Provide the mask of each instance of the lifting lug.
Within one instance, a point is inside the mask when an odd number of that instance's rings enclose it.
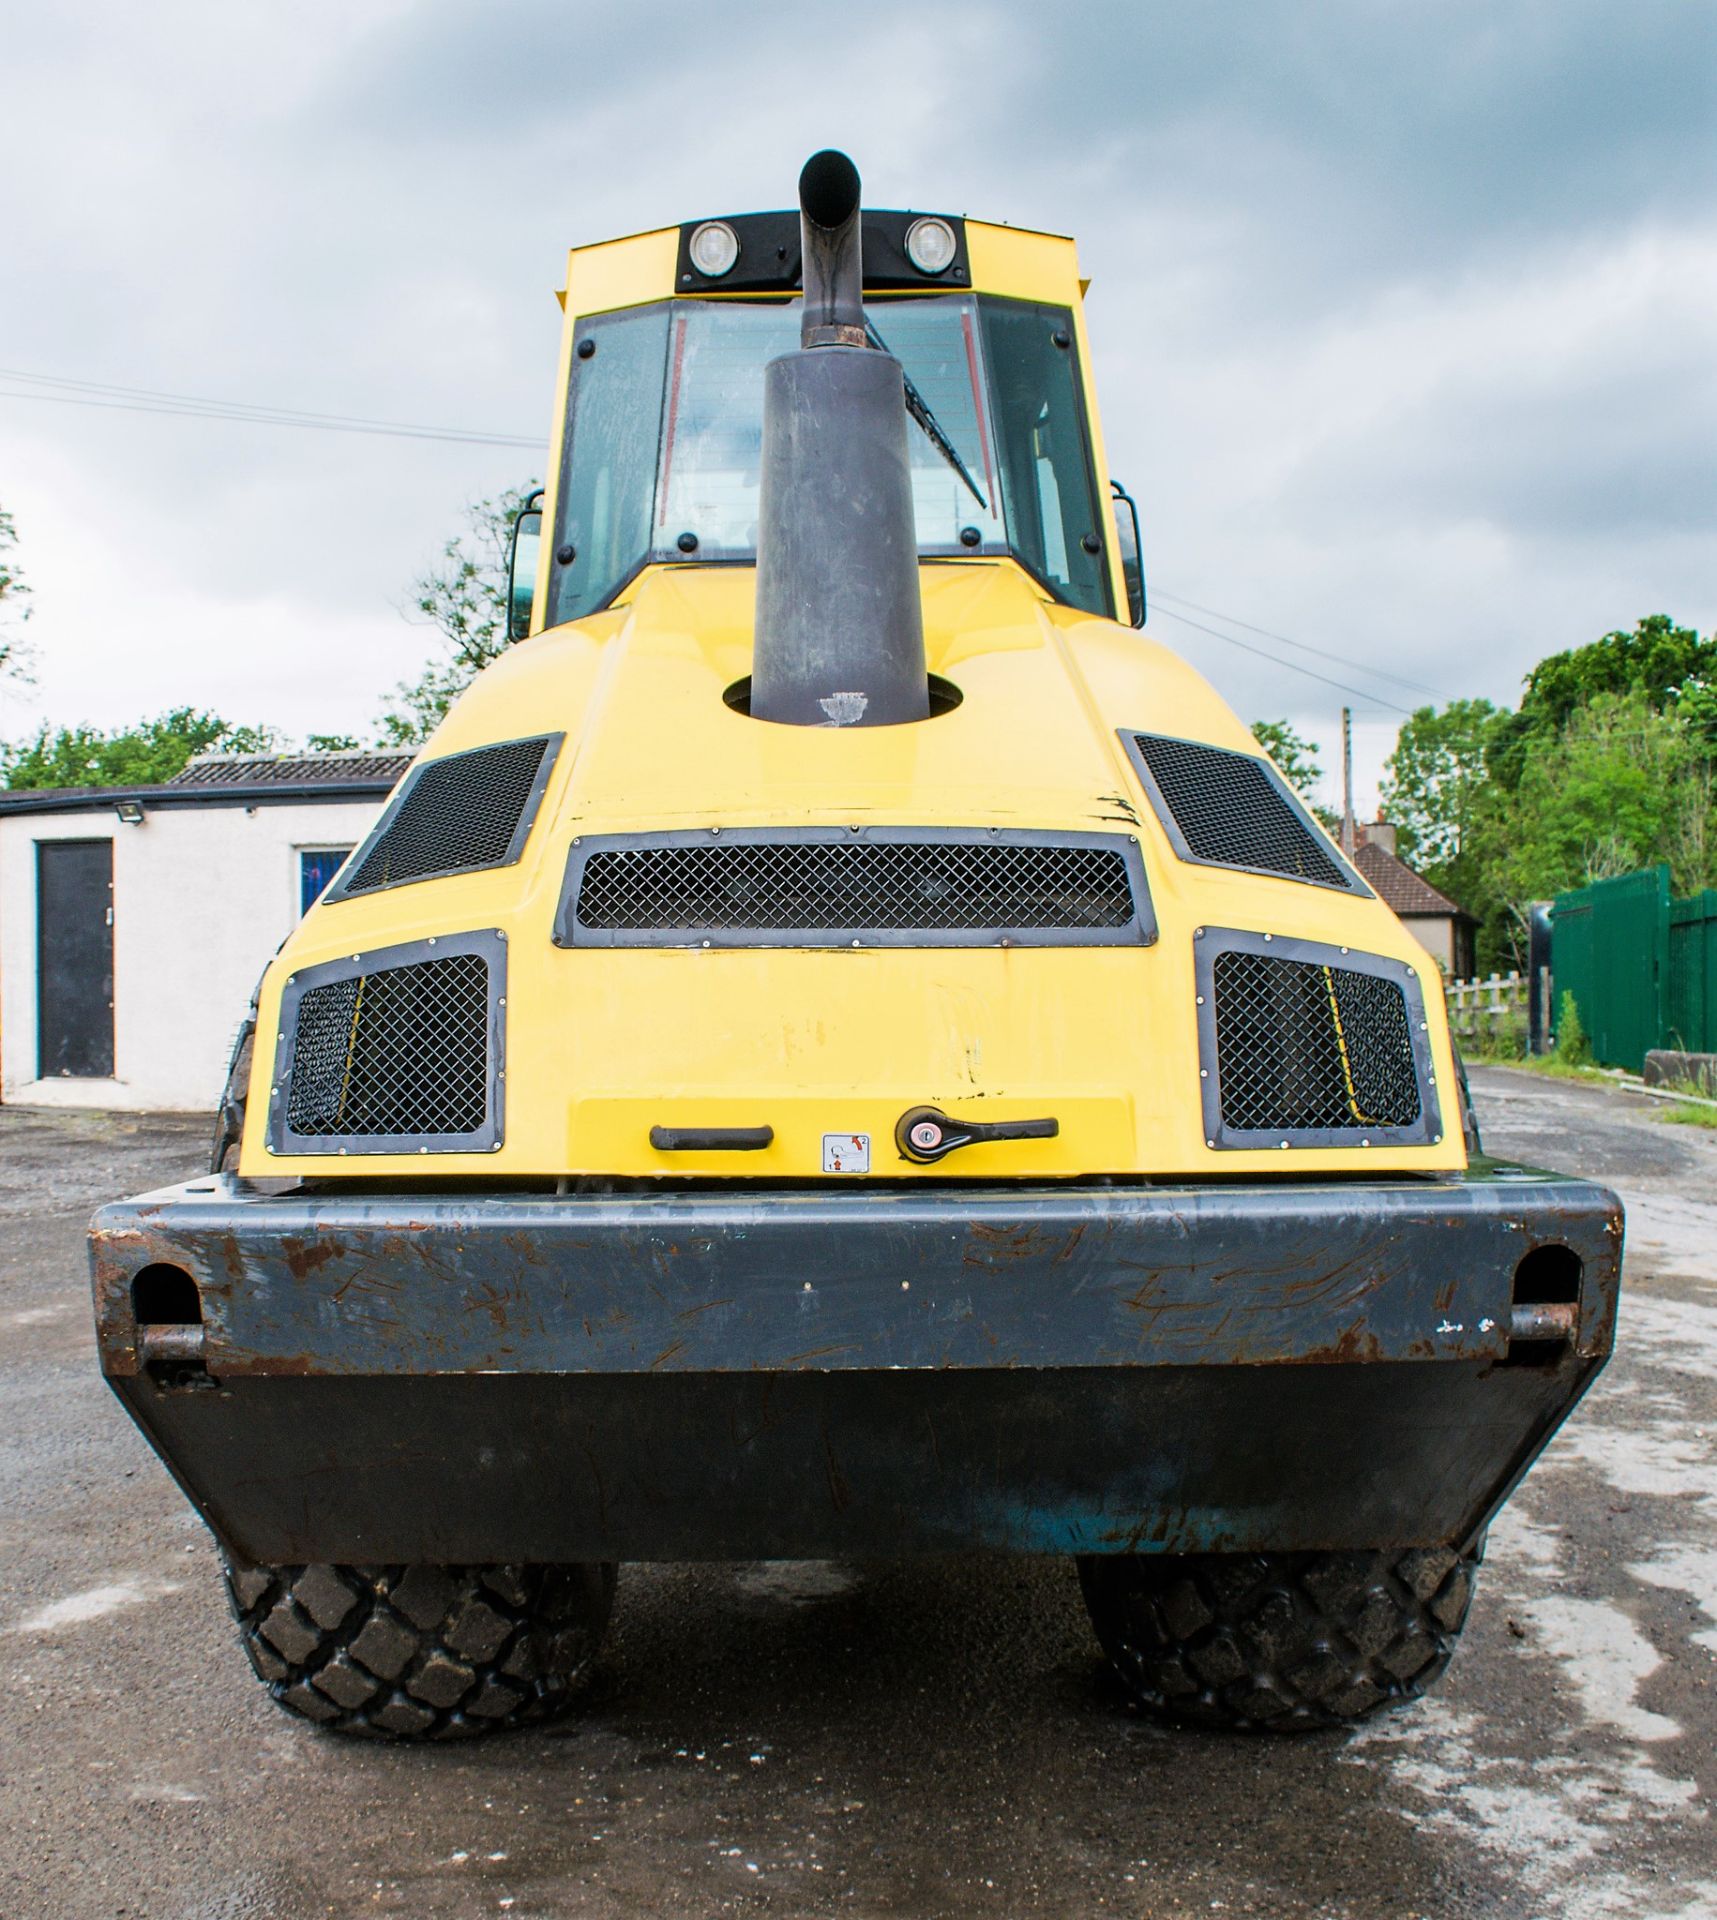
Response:
[[[982,1142],[1055,1138],[1059,1133],[1059,1122],[1054,1117],[986,1123],[957,1120],[930,1106],[919,1106],[905,1112],[895,1126],[895,1141],[902,1157],[921,1164],[932,1164],[958,1149]]]

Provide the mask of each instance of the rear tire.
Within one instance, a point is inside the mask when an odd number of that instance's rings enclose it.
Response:
[[[226,1562],[227,1587],[247,1656],[279,1706],[334,1731],[402,1741],[470,1736],[550,1718],[565,1710],[591,1669],[611,1611],[617,1571],[612,1564],[358,1567],[328,1564],[248,1567]]]
[[[1099,1640],[1132,1703],[1158,1717],[1182,1724],[1236,1731],[1287,1733],[1350,1725],[1383,1708],[1418,1698],[1439,1678],[1451,1657],[1469,1609],[1482,1548],[1463,1553],[1442,1549],[1178,1556],[1086,1556],[1078,1562],[1084,1597]]]

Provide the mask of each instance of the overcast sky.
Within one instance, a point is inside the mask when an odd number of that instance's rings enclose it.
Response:
[[[11,0],[0,57],[0,367],[66,378],[547,439],[565,247],[691,217],[790,204],[803,157],[829,143],[854,154],[871,204],[964,212],[1078,236],[1111,463],[1138,496],[1153,587],[1436,690],[1511,701],[1534,660],[1660,610],[1707,631],[1717,624],[1717,13],[1705,0],[1282,5],[773,4],[736,0],[718,9],[538,1],[295,0],[292,6]],[[367,731],[389,687],[421,664],[428,637],[398,610],[467,502],[541,472],[532,451],[271,428],[0,397],[0,502],[16,516],[42,662],[34,692],[0,696],[0,734],[78,720],[113,726],[185,702],[292,731]],[[1253,644],[1363,690],[1360,700],[1155,613],[1151,630],[1206,670],[1245,718],[1290,715],[1334,763],[1342,701],[1356,706],[1362,804],[1414,690],[1234,629]]]

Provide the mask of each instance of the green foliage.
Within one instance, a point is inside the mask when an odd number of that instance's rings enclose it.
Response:
[[[1655,614],[1640,620],[1631,634],[1615,630],[1593,643],[1545,658],[1528,675],[1520,709],[1501,726],[1491,754],[1491,772],[1506,788],[1517,786],[1537,745],[1565,730],[1577,713],[1605,697],[1641,696],[1654,711],[1674,707],[1683,687],[1717,680],[1717,639],[1702,641],[1694,630],[1677,627],[1667,615]]]
[[[27,603],[31,591],[20,568],[11,556],[18,542],[13,517],[0,507],[0,679],[28,682],[33,676],[31,672],[33,652],[23,641],[19,631],[30,616],[31,609]]]
[[[1323,773],[1318,757],[1321,750],[1318,745],[1302,738],[1286,719],[1253,721],[1251,730],[1254,737],[1309,806]]]
[[[310,754],[355,751],[362,745],[357,737],[345,734],[312,733],[306,736],[305,751]]]
[[[1717,883],[1717,644],[1656,614],[1625,632],[1549,657],[1530,672],[1520,710],[1513,713],[1476,698],[1418,710],[1402,727],[1381,787],[1383,810],[1399,829],[1401,856],[1479,920],[1478,970],[1525,966],[1525,932],[1532,903],[1590,882],[1666,861],[1679,894]]]
[[[1318,745],[1301,737],[1286,719],[1254,721],[1251,729],[1253,735],[1315,816],[1332,835],[1339,833],[1340,816],[1315,798],[1317,786],[1323,777]]]
[[[1527,1024],[1524,1016],[1497,1023],[1488,1023],[1473,1044],[1463,1043],[1463,1052],[1471,1059],[1490,1062],[1514,1063],[1527,1058],[1528,1038]]]
[[[1459,874],[1470,841],[1487,778],[1487,755],[1500,727],[1510,716],[1484,698],[1453,700],[1440,710],[1428,706],[1420,708],[1402,725],[1393,752],[1386,763],[1380,793],[1382,815],[1398,828],[1400,853],[1438,887]]]
[[[272,728],[236,726],[213,714],[180,707],[132,728],[105,732],[86,727],[41,728],[33,739],[14,744],[0,743],[0,787],[16,790],[127,786],[161,783],[177,775],[194,756],[218,750],[234,754],[278,752],[282,740]]]
[[[1667,860],[1677,893],[1694,892],[1708,883],[1712,846],[1712,764],[1705,741],[1674,711],[1656,711],[1642,692],[1600,695],[1571,715],[1563,731],[1540,740],[1521,768],[1518,785],[1505,801],[1498,795],[1484,834],[1492,879],[1501,897],[1522,914],[1530,901]]]
[[[1560,997],[1555,1040],[1555,1057],[1562,1066],[1572,1068],[1590,1065],[1591,1055],[1589,1039],[1585,1032],[1573,994],[1565,991]]]
[[[443,658],[430,660],[416,680],[400,683],[377,725],[383,745],[416,746],[429,736],[460,692],[508,646],[509,564],[513,520],[539,483],[533,481],[467,508],[464,529],[445,544],[438,565],[418,578],[412,589],[412,615],[438,629]]]

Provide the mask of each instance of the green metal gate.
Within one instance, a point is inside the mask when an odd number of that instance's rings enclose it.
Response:
[[[1646,1051],[1668,1044],[1669,1013],[1671,878],[1665,864],[1558,895],[1552,913],[1552,971],[1556,998],[1571,992],[1597,1061],[1642,1072]]]
[[[1708,889],[1699,894],[1670,904],[1668,920],[1668,972],[1666,1032],[1662,1044],[1682,1051],[1717,1052],[1717,890]]]

